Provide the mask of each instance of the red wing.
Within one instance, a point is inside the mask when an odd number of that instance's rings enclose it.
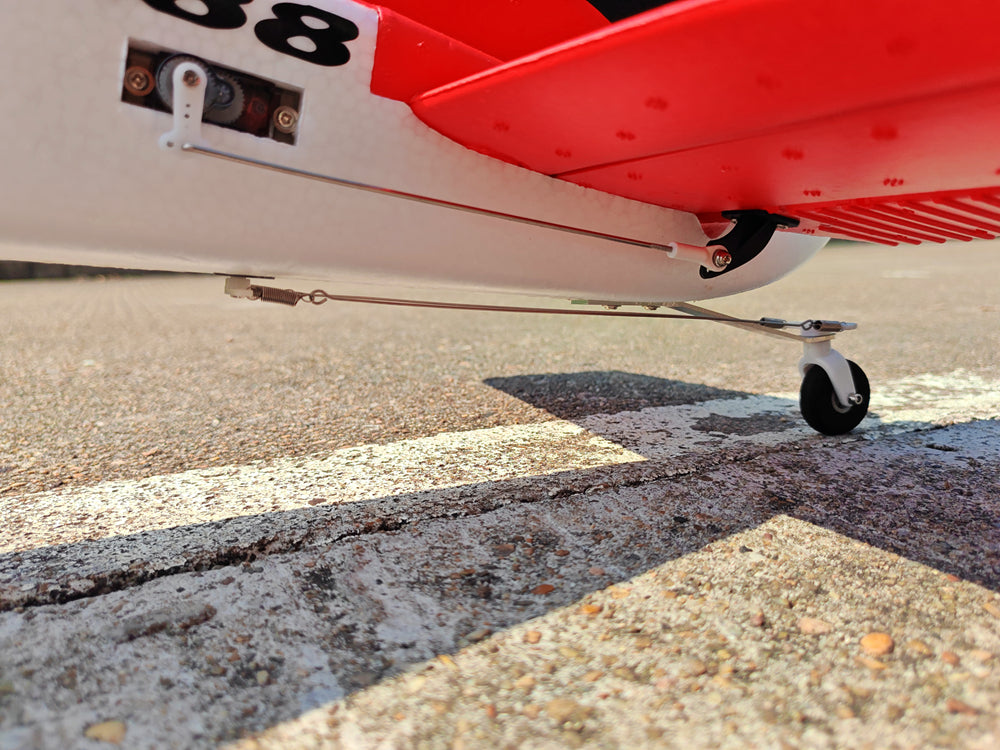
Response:
[[[602,191],[694,212],[709,220],[728,209],[763,208],[803,220],[799,230],[892,243],[1000,235],[1000,47],[996,43],[1000,6],[995,0],[952,0],[946,4],[904,0],[684,0],[643,14],[420,95],[410,103],[418,117],[450,138],[487,154]]]
[[[609,21],[586,0],[532,0],[526,3],[515,0],[476,0],[461,2],[454,0],[369,0],[374,4],[391,10],[437,32],[499,60],[508,61],[606,26]]]

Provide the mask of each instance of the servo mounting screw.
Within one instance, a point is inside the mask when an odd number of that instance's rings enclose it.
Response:
[[[199,75],[193,70],[188,70],[184,72],[182,80],[185,85],[189,87],[194,87],[198,85],[200,81]]]
[[[125,74],[124,81],[126,91],[130,94],[137,96],[145,96],[152,92],[155,87],[155,81],[149,70],[139,66],[134,66],[127,69]]]
[[[276,108],[273,117],[274,126],[280,133],[291,134],[296,130],[299,116],[297,111],[293,108],[287,105]]]

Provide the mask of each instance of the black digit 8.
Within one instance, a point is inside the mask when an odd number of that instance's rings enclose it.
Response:
[[[240,6],[250,3],[253,0],[196,0],[204,6],[205,12],[200,13],[178,6],[178,0],[142,0],[149,6],[156,10],[208,28],[217,29],[234,29],[242,27],[247,21],[246,13]],[[190,8],[191,2],[185,3]]]
[[[277,3],[272,8],[275,18],[259,21],[255,27],[255,34],[260,41],[273,50],[316,64],[326,66],[337,66],[346,64],[350,58],[350,52],[344,43],[357,38],[359,34],[358,27],[350,21],[334,14],[311,6],[295,3]],[[305,50],[291,44],[291,40],[300,37],[305,37],[315,45],[315,49]],[[325,24],[324,28],[317,28],[306,23],[305,18]]]

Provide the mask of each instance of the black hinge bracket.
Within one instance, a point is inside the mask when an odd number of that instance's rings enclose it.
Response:
[[[754,259],[767,245],[778,227],[794,228],[798,226],[800,220],[775,214],[758,209],[722,211],[722,217],[735,222],[731,230],[721,238],[712,241],[710,245],[721,245],[732,255],[732,262],[722,271],[711,271],[703,267],[700,270],[701,277],[707,279],[717,277],[730,272]]]

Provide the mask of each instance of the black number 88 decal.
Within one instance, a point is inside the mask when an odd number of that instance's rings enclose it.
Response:
[[[358,38],[359,30],[355,23],[334,14],[312,6],[298,3],[283,2],[273,5],[272,10],[275,17],[257,22],[254,31],[258,39],[272,50],[323,66],[337,66],[346,64],[350,58],[350,52],[344,43]],[[193,10],[190,2],[180,5],[178,0],[142,0],[145,4],[160,12],[212,29],[235,29],[247,24],[247,15],[240,6],[249,4],[254,0],[200,0],[204,13]],[[309,42],[294,46],[290,41],[303,38]]]
[[[344,42],[356,39],[359,34],[358,27],[350,21],[329,12],[309,6],[295,3],[278,3],[271,8],[276,18],[259,21],[255,27],[255,34],[259,40],[272,49],[322,66],[337,66],[346,64],[350,58],[350,53]],[[291,45],[291,40],[304,37],[316,46],[310,51]],[[320,28],[306,23],[305,19],[311,19],[325,25]]]

